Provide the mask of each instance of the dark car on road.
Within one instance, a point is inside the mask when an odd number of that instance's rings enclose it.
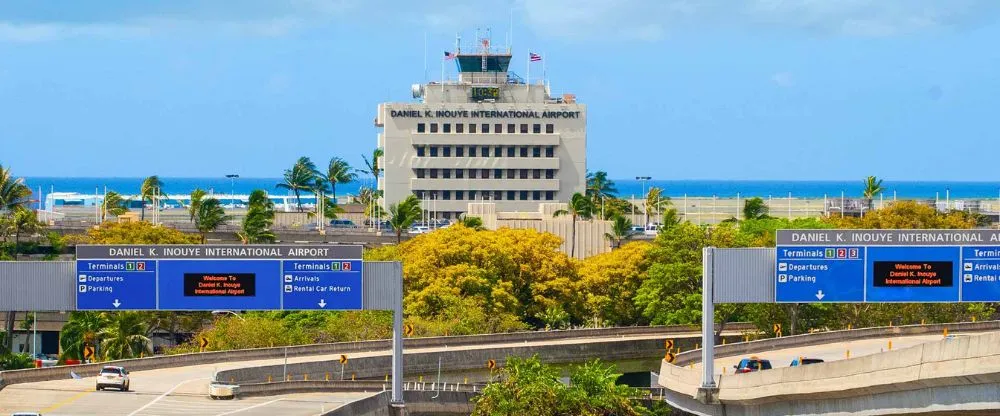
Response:
[[[767,370],[772,368],[770,361],[765,359],[761,359],[757,357],[752,357],[748,358],[745,358],[740,361],[738,365],[734,366],[736,373],[747,373],[756,371]]]
[[[798,359],[794,359],[789,366],[792,367],[803,365],[808,365],[812,364],[823,363],[824,361],[823,359],[802,357]]]

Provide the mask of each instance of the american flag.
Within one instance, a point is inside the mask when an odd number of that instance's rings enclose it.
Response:
[[[535,62],[543,60],[542,59],[541,55],[534,53],[529,52],[529,57],[531,62]]]
[[[444,54],[444,60],[450,60],[455,58],[455,55],[447,51],[445,51]]]

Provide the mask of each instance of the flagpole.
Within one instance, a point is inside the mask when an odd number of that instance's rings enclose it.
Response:
[[[529,49],[529,59],[527,60],[526,69],[526,84],[530,86],[530,66],[531,60],[530,55],[531,53]]]
[[[542,82],[543,80],[543,85],[546,85],[547,81],[546,67],[546,63],[545,60],[547,59],[548,55],[546,52],[542,58],[543,71],[543,75]]]

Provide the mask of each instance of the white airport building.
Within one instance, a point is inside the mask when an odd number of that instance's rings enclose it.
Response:
[[[434,212],[438,219],[453,219],[468,211],[470,203],[494,202],[496,211],[523,212],[538,212],[541,204],[567,202],[575,192],[584,192],[586,179],[586,105],[577,103],[574,95],[553,96],[544,80],[525,80],[509,71],[512,56],[509,48],[491,49],[488,39],[480,39],[473,51],[461,49],[460,43],[454,52],[446,52],[445,59],[456,62],[459,74],[457,81],[431,82],[412,86],[413,102],[392,102],[379,104],[375,124],[383,129],[378,136],[378,145],[385,151],[379,167],[384,170],[377,187],[384,191],[384,206],[397,203],[412,194],[423,200],[423,209]]]

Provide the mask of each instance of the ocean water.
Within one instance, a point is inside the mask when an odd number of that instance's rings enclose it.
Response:
[[[654,180],[644,183],[631,179],[615,179],[619,197],[642,196],[652,185],[664,189],[666,195],[673,197],[735,197],[738,192],[741,196],[782,197],[810,198],[839,197],[842,193],[848,197],[860,197],[863,190],[863,181],[766,181],[744,180]],[[915,181],[884,181],[886,199],[894,195],[901,199],[932,199],[936,198],[967,199],[1000,198],[1000,182],[937,182]],[[198,187],[222,196],[232,193],[247,194],[256,189],[262,189],[273,195],[291,194],[287,191],[276,188],[281,178],[239,178],[232,182],[226,178],[168,178],[160,178],[164,183],[164,192],[170,194],[188,194]],[[124,194],[138,194],[142,178],[79,178],[27,177],[25,182],[36,192],[41,189],[43,196],[51,192],[74,192],[86,194],[103,193],[106,188]],[[371,180],[338,185],[337,192],[339,196],[355,194],[361,186],[370,186]]]

